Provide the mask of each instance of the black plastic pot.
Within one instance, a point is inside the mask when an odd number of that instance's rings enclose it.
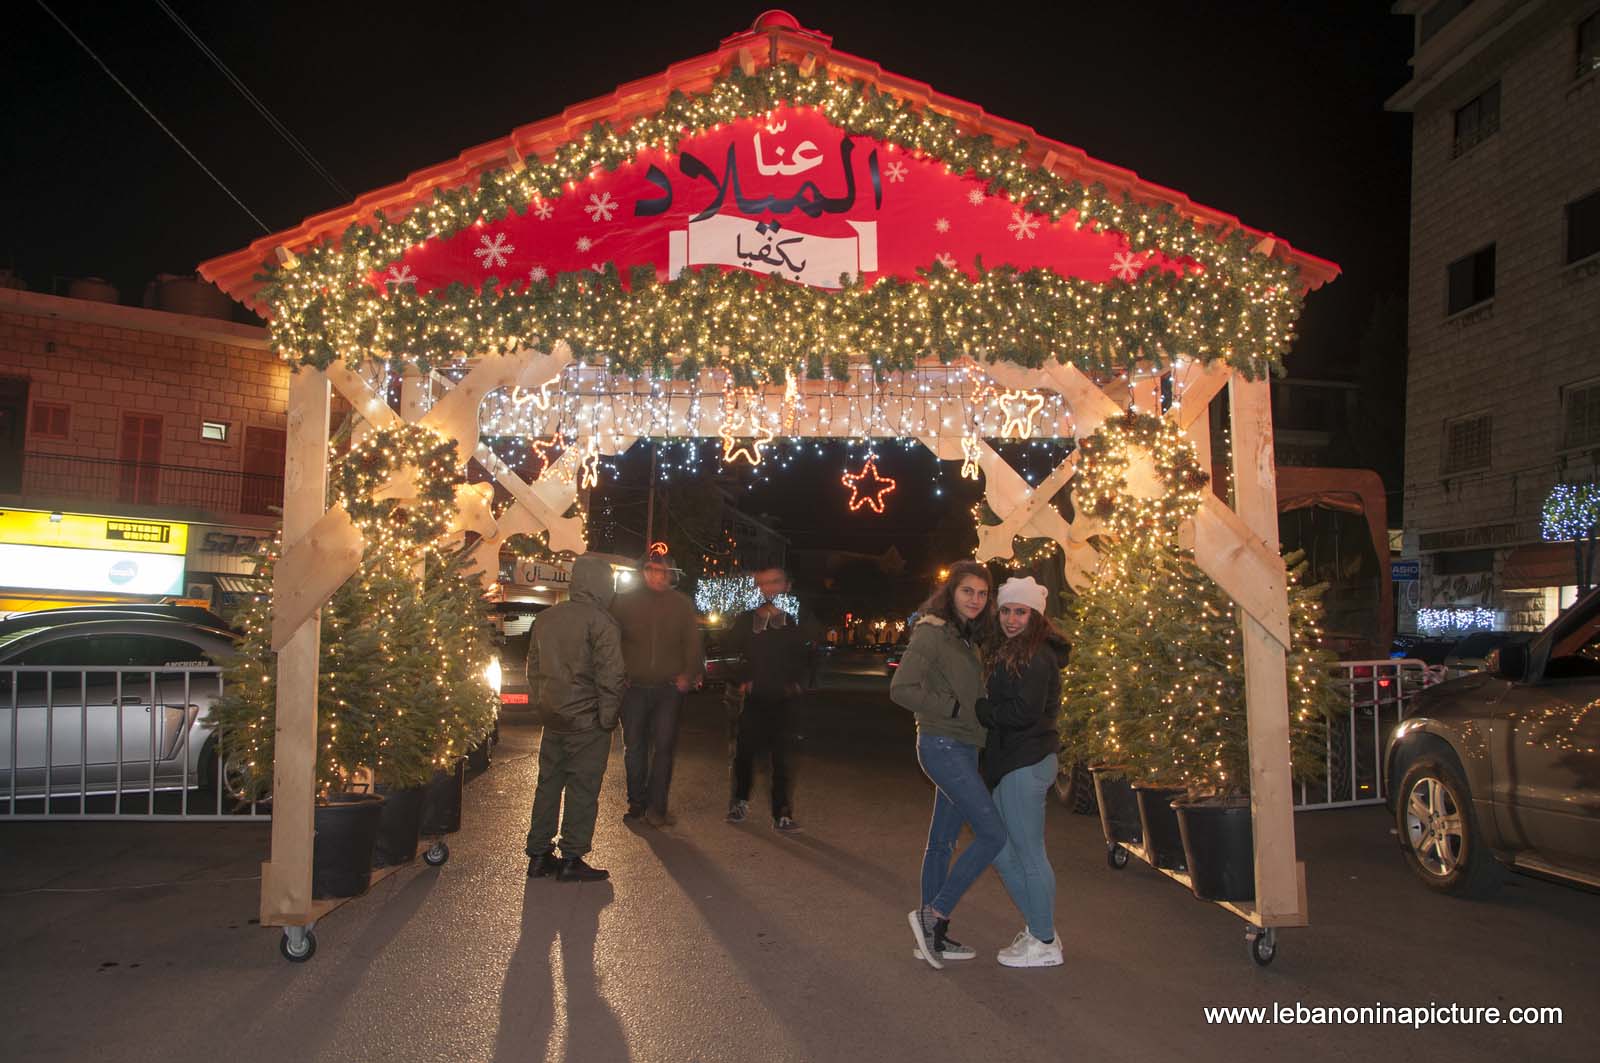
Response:
[[[1147,857],[1154,867],[1172,870],[1184,870],[1186,866],[1184,848],[1176,813],[1171,806],[1171,802],[1185,794],[1185,790],[1144,784],[1133,784]]]
[[[1095,767],[1090,769],[1103,832],[1108,847],[1121,843],[1140,844],[1143,837],[1138,808],[1131,784],[1117,773],[1115,768]]]
[[[420,834],[433,836],[460,831],[463,793],[465,777],[465,761],[458,761],[453,771],[438,771],[424,789]]]
[[[1248,797],[1175,803],[1192,889],[1197,898],[1213,901],[1248,901],[1254,899],[1253,827]]]
[[[378,791],[385,799],[373,855],[373,868],[380,868],[408,862],[414,859],[417,852],[425,792],[424,786],[402,789],[379,786]]]
[[[314,898],[338,898],[360,896],[370,885],[374,847],[385,802],[382,797],[374,794],[334,794],[324,803],[317,803],[314,812],[314,838],[312,876],[312,894]]]

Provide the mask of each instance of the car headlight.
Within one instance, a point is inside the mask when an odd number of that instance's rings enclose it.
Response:
[[[502,688],[502,668],[498,658],[493,658],[484,669],[484,679],[492,690],[498,695]]]

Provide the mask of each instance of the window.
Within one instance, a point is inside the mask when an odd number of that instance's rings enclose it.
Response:
[[[1490,466],[1490,453],[1492,418],[1490,414],[1480,414],[1447,421],[1445,427],[1444,456],[1442,472],[1448,474],[1484,468]]]
[[[56,403],[34,402],[32,406],[31,423],[31,433],[38,438],[65,440],[69,438],[69,405]]]
[[[226,422],[208,421],[202,421],[201,438],[207,441],[226,442],[229,436],[229,426]]]
[[[1427,42],[1468,6],[1471,0],[1441,0],[1421,14],[1419,21],[1419,44]]]
[[[1493,297],[1495,290],[1495,245],[1490,245],[1453,262],[1447,267],[1447,314],[1454,314]]]
[[[1576,76],[1580,78],[1600,69],[1600,11],[1579,22],[1576,29],[1577,59]]]
[[[1566,263],[1574,263],[1600,253],[1600,190],[1566,205]]]
[[[1500,115],[1500,86],[1497,82],[1454,112],[1454,138],[1451,157],[1458,156],[1498,131]]]
[[[1600,379],[1563,388],[1563,422],[1562,449],[1573,449],[1600,444]]]
[[[286,438],[286,433],[282,430],[248,425],[245,430],[242,458],[243,481],[240,505],[240,513],[267,515],[282,504]]]

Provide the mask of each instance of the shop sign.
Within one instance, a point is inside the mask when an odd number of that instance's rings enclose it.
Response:
[[[180,522],[155,521],[32,510],[7,510],[0,513],[0,544],[72,549],[105,550],[128,554],[158,554],[183,556],[188,547],[188,525]]]

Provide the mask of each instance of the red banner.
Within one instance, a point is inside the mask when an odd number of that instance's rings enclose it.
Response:
[[[843,133],[813,109],[781,108],[766,118],[742,120],[683,140],[675,153],[647,150],[613,173],[599,172],[572,185],[560,199],[530,203],[525,211],[415,248],[372,281],[381,286],[414,285],[423,292],[459,281],[475,288],[492,276],[508,289],[546,281],[558,274],[615,265],[625,280],[635,266],[651,265],[664,280],[688,268],[711,266],[749,270],[821,288],[839,288],[845,275],[870,281],[888,275],[910,279],[937,261],[975,276],[978,260],[986,266],[1044,267],[1092,282],[1133,281],[1146,269],[1194,269],[1149,252],[1132,252],[1122,234],[1077,228],[1073,213],[1056,222],[1026,212],[1006,197],[988,195],[982,181],[953,173],[941,162],[885,143]]]

